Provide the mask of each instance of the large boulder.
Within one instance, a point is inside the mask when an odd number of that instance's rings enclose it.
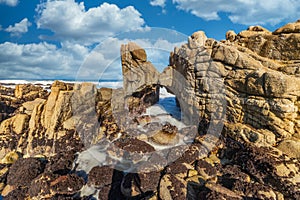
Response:
[[[121,46],[121,53],[122,67],[123,77],[124,97],[132,96],[133,94],[137,94],[138,98],[145,104],[152,105],[158,101],[159,90],[158,81],[159,73],[156,69],[151,63],[152,62],[147,61],[147,57],[144,49],[140,47],[136,44],[132,42],[128,42],[130,43]],[[150,98],[148,97],[147,100],[143,100],[143,94],[146,90],[151,92],[147,96],[154,96]]]

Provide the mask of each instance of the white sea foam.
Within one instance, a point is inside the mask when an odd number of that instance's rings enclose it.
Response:
[[[1,84],[7,87],[14,88],[16,84],[36,84],[40,85],[45,88],[49,87],[54,81],[52,80],[0,80],[0,86]],[[97,88],[105,87],[112,88],[119,88],[123,87],[123,82],[121,81],[82,81],[78,81],[60,80],[63,82],[68,83],[79,84],[85,82],[89,82],[95,84]]]

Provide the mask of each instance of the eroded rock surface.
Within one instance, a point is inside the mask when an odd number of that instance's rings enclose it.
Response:
[[[300,128],[300,113],[299,21],[283,26],[272,33],[261,26],[253,26],[237,34],[233,30],[226,33],[226,41],[221,42],[207,38],[204,32],[198,31],[188,38],[188,43],[176,48],[171,52],[169,66],[160,74],[148,60],[145,50],[133,43],[121,46],[122,69],[124,80],[124,89],[97,88],[89,83],[74,85],[58,82],[53,83],[49,94],[38,86],[28,85],[18,85],[15,90],[0,86],[0,190],[5,199],[160,199],[164,200],[175,199],[300,199],[300,171],[299,150]],[[183,128],[170,123],[155,121],[159,117],[144,114],[145,110],[159,100],[159,86],[163,86],[176,95],[182,114],[182,120],[187,126]],[[184,141],[191,141],[185,146]],[[197,129],[197,135],[192,134]]]

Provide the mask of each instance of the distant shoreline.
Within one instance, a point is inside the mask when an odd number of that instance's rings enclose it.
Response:
[[[12,80],[13,79],[7,80],[3,79],[2,81],[0,78],[0,85],[2,85],[6,87],[14,88],[17,85],[23,84],[27,84],[40,85],[45,88],[48,87],[50,87],[55,80],[50,79],[46,80],[41,80],[43,79],[37,80],[20,80],[16,79]],[[123,87],[123,81],[121,80],[100,80],[96,81],[88,80],[57,80],[59,81],[73,84],[87,82],[95,84],[97,88],[107,87],[110,88],[119,88]]]

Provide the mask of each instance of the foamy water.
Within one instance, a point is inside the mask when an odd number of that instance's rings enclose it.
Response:
[[[47,88],[55,81],[51,80],[45,80],[47,81],[39,80],[0,80],[0,85],[3,85],[7,87],[14,88],[16,84],[31,84],[40,85],[44,88]],[[89,82],[95,84],[97,88],[105,87],[112,88],[119,88],[123,87],[123,82],[121,81],[77,81],[59,80],[66,83],[77,84],[79,84],[85,82]]]

